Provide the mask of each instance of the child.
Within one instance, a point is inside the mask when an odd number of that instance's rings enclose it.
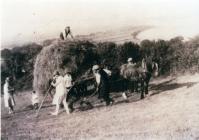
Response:
[[[34,110],[38,109],[39,103],[39,98],[38,94],[34,91],[30,94],[32,94],[32,103],[33,109],[36,109]]]

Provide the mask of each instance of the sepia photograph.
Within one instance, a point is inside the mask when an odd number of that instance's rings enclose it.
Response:
[[[0,133],[2,140],[199,140],[199,0],[193,0],[1,0],[0,4],[1,8],[0,47],[1,96],[0,101],[1,110]]]

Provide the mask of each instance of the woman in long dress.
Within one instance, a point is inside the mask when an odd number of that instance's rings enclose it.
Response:
[[[52,104],[53,102],[54,106],[55,104],[56,106],[55,112],[51,113],[53,115],[58,115],[61,102],[62,103],[63,103],[65,109],[68,114],[70,113],[68,107],[67,103],[66,102],[66,91],[65,87],[64,78],[58,73],[60,72],[57,72],[54,74],[56,79],[55,83],[52,82],[51,85],[54,86],[56,91],[54,96]]]
[[[5,81],[4,88],[4,103],[6,108],[8,108],[9,114],[15,113],[14,112],[15,101],[13,95],[14,89],[10,87],[10,80],[8,76]]]

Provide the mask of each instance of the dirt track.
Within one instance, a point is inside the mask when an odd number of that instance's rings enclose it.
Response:
[[[2,105],[1,128],[2,139],[8,138],[9,140],[24,139],[98,139],[104,140],[105,139],[154,139],[178,139],[180,140],[195,139],[199,140],[199,73],[192,76],[183,76],[176,78],[169,77],[165,78],[159,78],[151,82],[150,93],[150,97],[148,97],[143,100],[137,100],[140,96],[137,94],[130,95],[130,103],[124,103],[120,93],[111,93],[116,102],[113,106],[105,107],[101,102],[94,103],[96,107],[93,109],[85,111],[76,111],[69,115],[62,111],[58,117],[47,114],[54,109],[49,103],[45,103],[44,109],[42,108],[39,118],[35,118],[35,112],[31,110],[25,109],[29,100],[27,94],[26,96],[18,95],[16,100],[17,102],[16,113],[13,117],[6,114],[3,103]]]

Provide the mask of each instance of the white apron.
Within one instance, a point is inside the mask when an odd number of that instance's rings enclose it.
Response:
[[[4,101],[5,107],[8,107],[13,106],[11,107],[15,106],[15,101],[13,95],[10,93],[9,88],[9,84],[7,81],[4,85]]]
[[[62,76],[60,76],[56,79],[56,83],[55,84],[51,84],[56,87],[56,91],[54,96],[52,104],[56,104],[55,105],[59,104],[65,99],[66,95],[65,96],[66,90],[65,89],[64,80]]]

